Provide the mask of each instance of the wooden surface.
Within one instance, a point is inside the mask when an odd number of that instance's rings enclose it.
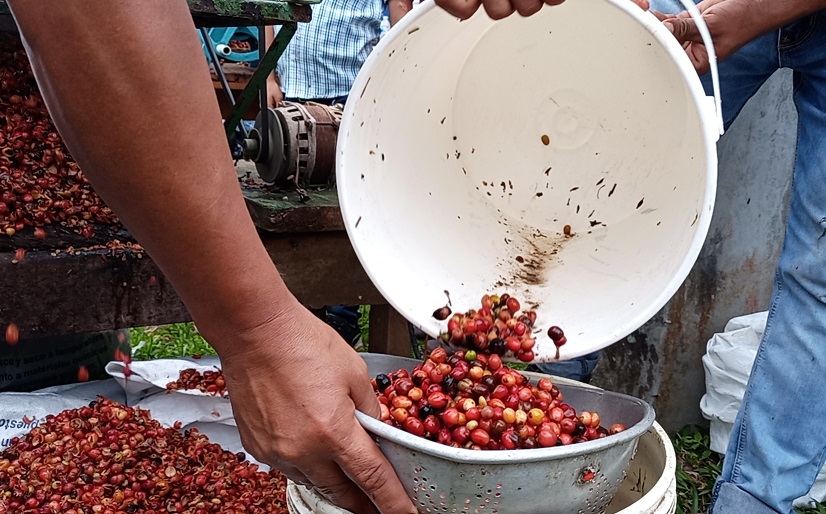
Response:
[[[3,293],[3,299],[0,303],[0,322],[4,327],[12,322],[19,326],[21,338],[95,331],[134,326],[165,324],[190,320],[190,316],[171,287],[153,262],[145,254],[139,253],[94,250],[54,255],[48,251],[28,251],[21,262],[13,265],[14,253],[0,252],[0,289]]]
[[[187,0],[195,25],[201,27],[219,27],[277,25],[289,22],[310,22],[312,12],[309,3],[317,3],[317,1],[303,2],[298,3],[294,2],[273,0]],[[10,10],[5,0],[0,0],[0,15],[10,16]]]
[[[308,190],[309,200],[301,202],[295,192],[274,193],[257,189],[244,191],[250,213],[256,226],[263,231],[275,233],[290,233],[306,231],[311,232],[339,232],[344,233],[344,227],[338,203],[337,193],[333,190]]]
[[[370,314],[369,337],[369,351],[375,353],[381,353],[406,357],[412,357],[412,351],[408,323],[397,311],[387,304],[380,304],[371,306]]]
[[[227,62],[222,64],[221,68],[223,71],[226,79],[231,88],[241,90],[245,87],[254,70],[252,67],[239,63]],[[215,71],[214,65],[210,63],[209,68],[214,87],[219,88],[222,87],[217,74]]]
[[[294,2],[270,0],[187,0],[196,26],[211,27],[276,25],[286,22],[309,22],[311,18],[311,9],[308,3],[317,3],[317,1],[298,3]]]
[[[29,229],[11,238],[0,236],[0,331],[12,322],[19,326],[21,338],[183,322],[192,319],[169,283],[147,254],[127,249],[116,250],[99,248],[106,238],[116,236],[123,242],[131,241],[131,236],[124,230],[115,233],[101,226],[95,239],[87,240],[67,230],[49,226],[49,238],[42,240],[34,238]],[[267,250],[272,257],[289,288],[304,305],[315,308],[327,305],[372,305],[370,334],[371,351],[410,356],[410,343],[406,321],[390,307],[372,284],[359,262],[343,228],[335,191],[310,191],[311,201],[302,204],[295,193],[273,192],[257,187],[243,189],[248,206]],[[17,248],[27,249],[22,260],[14,264]]]

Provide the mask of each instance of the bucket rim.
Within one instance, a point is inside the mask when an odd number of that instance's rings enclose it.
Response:
[[[603,438],[564,446],[530,449],[480,451],[461,448],[454,448],[405,432],[357,410],[356,417],[363,428],[373,435],[407,448],[408,450],[457,463],[495,465],[551,461],[570,458],[582,455],[593,454],[609,448],[636,442],[655,423],[655,413],[652,406],[639,398],[590,386],[586,384],[579,385],[569,381],[554,382],[563,394],[571,390],[579,390],[588,394],[607,396],[614,402],[621,403],[628,407],[638,407],[643,409],[643,416],[639,421],[622,432]],[[383,356],[392,358],[393,362],[397,363],[402,359],[415,365],[419,360],[392,356]],[[367,354],[368,359],[381,360],[382,354]],[[529,378],[547,377],[551,376],[533,373]]]

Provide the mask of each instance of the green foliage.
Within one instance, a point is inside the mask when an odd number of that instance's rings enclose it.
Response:
[[[203,338],[198,332],[193,323],[182,323],[163,326],[134,328],[130,329],[130,336],[134,360],[148,360],[162,358],[170,358],[197,355],[215,355],[215,351]]]
[[[678,501],[677,514],[688,514],[705,513],[710,503],[712,491],[716,478],[721,473],[722,459],[718,454],[710,449],[710,438],[707,431],[696,427],[686,427],[673,438],[678,465],[676,472]]]
[[[369,351],[369,323],[370,305],[361,305],[358,310],[360,315],[358,322],[362,343],[359,348],[363,351]]]
[[[710,449],[710,437],[707,429],[688,425],[672,438],[677,458],[677,467],[676,474],[678,499],[676,514],[705,514],[710,503],[713,487],[722,467],[722,457]],[[818,503],[812,507],[797,509],[797,514],[826,514],[826,505]]]

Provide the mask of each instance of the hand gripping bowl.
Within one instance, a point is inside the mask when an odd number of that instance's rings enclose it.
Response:
[[[628,0],[570,0],[526,18],[516,15],[494,22],[482,10],[462,23],[428,1],[401,20],[376,47],[353,85],[338,135],[337,188],[346,229],[362,265],[384,297],[405,317],[434,337],[441,327],[430,314],[450,299],[455,311],[477,306],[482,294],[509,293],[538,311],[537,327],[561,326],[569,339],[558,357],[568,359],[596,351],[622,339],[654,316],[682,284],[697,258],[710,224],[716,189],[716,142],[723,127],[716,98],[706,96],[685,52],[661,22]],[[554,360],[557,350],[545,333],[537,334],[536,361]]]
[[[598,440],[557,447],[528,450],[477,451],[452,448],[409,434],[358,412],[358,420],[376,439],[381,450],[390,462],[420,513],[567,514],[571,513],[600,514],[608,505],[625,477],[625,473],[637,447],[638,440],[654,423],[654,411],[648,404],[636,398],[592,388],[557,383],[566,401],[578,410],[597,411],[607,423],[622,423],[628,428],[624,432]],[[410,370],[418,360],[375,354],[362,354],[372,375],[393,372],[402,368]]]

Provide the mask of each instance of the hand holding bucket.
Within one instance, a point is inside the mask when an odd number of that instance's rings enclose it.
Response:
[[[601,349],[625,337],[650,319],[674,295],[695,262],[709,227],[716,190],[716,142],[722,130],[718,96],[707,97],[686,54],[662,23],[627,0],[578,0],[542,10],[528,18],[513,16],[495,23],[482,12],[462,22],[427,3],[404,18],[376,48],[354,84],[339,133],[337,183],[345,225],[360,261],[380,291],[399,312],[432,336],[445,327],[430,315],[450,297],[454,311],[474,307],[485,292],[517,295],[524,306],[538,311],[537,327],[561,326],[569,339],[559,357],[566,360]],[[684,2],[701,28],[711,59],[715,93],[719,90],[710,35],[692,2]],[[536,361],[555,359],[556,347],[543,331],[537,334]]]

